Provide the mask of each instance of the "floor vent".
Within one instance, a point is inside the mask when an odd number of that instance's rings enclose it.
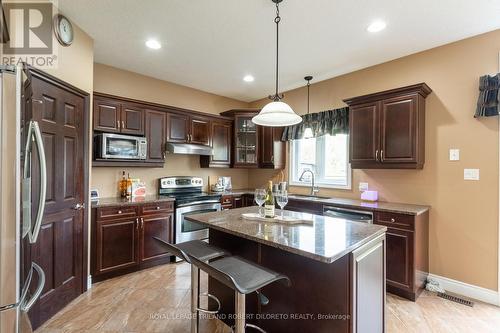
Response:
[[[442,298],[458,303],[464,305],[468,306],[473,307],[474,303],[471,301],[458,296],[448,294],[444,293],[438,293],[437,295]]]

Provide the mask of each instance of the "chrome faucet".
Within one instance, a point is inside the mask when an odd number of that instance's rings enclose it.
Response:
[[[303,181],[304,177],[304,174],[308,172],[311,174],[311,195],[314,196],[315,196],[318,191],[319,193],[319,186],[318,188],[315,184],[315,176],[312,170],[308,169],[304,170],[299,178],[299,181]]]

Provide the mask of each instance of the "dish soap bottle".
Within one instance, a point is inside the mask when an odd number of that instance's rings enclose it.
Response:
[[[265,202],[264,211],[266,219],[267,218],[274,218],[275,216],[275,201],[273,193],[273,188],[272,181],[269,181],[269,183],[266,195]]]

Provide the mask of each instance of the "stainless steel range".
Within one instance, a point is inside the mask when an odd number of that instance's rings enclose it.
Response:
[[[221,211],[221,206],[220,202],[221,194],[211,194],[203,192],[203,179],[199,177],[182,176],[184,177],[167,177],[159,179],[159,194],[169,196],[175,198],[175,242],[179,243],[191,240],[199,240],[208,239],[208,228],[202,225],[185,220],[185,216],[201,213],[217,211]]]

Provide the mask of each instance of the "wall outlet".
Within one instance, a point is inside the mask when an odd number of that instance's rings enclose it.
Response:
[[[450,149],[449,152],[449,160],[452,161],[459,161],[460,159],[460,150],[458,149]]]
[[[367,191],[369,187],[369,184],[366,182],[360,182],[359,185],[359,190],[360,192]]]
[[[464,169],[464,180],[479,180],[480,178],[479,174],[479,169]]]

